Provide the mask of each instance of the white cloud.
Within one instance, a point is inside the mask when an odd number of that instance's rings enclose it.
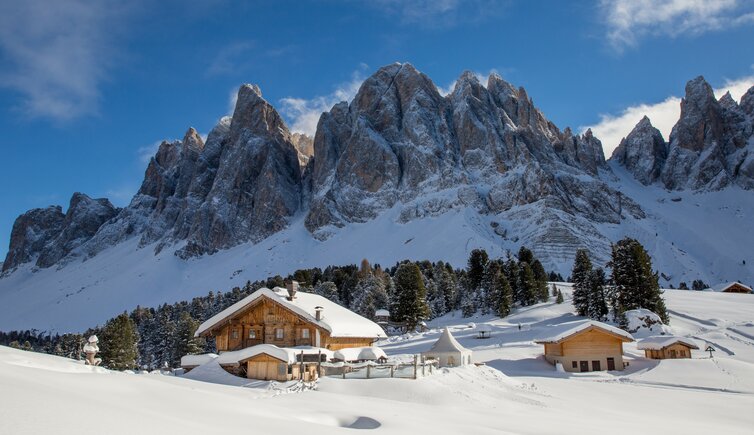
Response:
[[[601,140],[605,154],[608,158],[620,142],[635,126],[645,115],[649,117],[653,126],[659,129],[667,141],[673,127],[680,117],[680,108],[681,98],[676,96],[670,96],[658,103],[641,104],[628,107],[616,115],[604,114],[600,115],[600,122],[593,125],[581,127],[581,131],[591,128],[595,136]],[[721,88],[713,89],[717,98],[722,97],[726,92],[730,92],[733,98],[738,101],[748,89],[754,85],[754,75],[726,81]]]
[[[150,145],[138,148],[137,153],[139,161],[144,165],[148,164],[153,156],[154,157],[158,150],[160,145],[164,141],[160,140],[155,142]]]
[[[607,40],[614,49],[621,51],[625,48],[635,46],[642,37],[663,35],[672,37],[721,30],[741,25],[754,23],[754,6],[751,1],[727,0],[668,0],[659,2],[654,0],[601,0],[599,7],[607,29]]]
[[[114,57],[113,37],[127,11],[113,1],[90,2],[85,0],[60,1],[56,0],[25,0],[0,2],[0,47],[4,60],[0,67],[0,85],[16,91],[22,96],[17,108],[27,116],[49,118],[62,121],[97,112],[100,97],[99,86],[106,79]]]
[[[219,75],[236,73],[247,70],[252,65],[251,60],[252,59],[251,52],[256,46],[255,41],[238,41],[229,44],[221,48],[214,57],[207,68],[207,74],[212,75]]]
[[[310,136],[314,136],[317,124],[321,114],[326,111],[330,110],[332,106],[342,101],[350,102],[358,91],[365,78],[363,72],[367,69],[367,65],[362,64],[359,69],[353,72],[351,80],[337,85],[335,89],[330,94],[322,96],[316,96],[310,99],[291,97],[287,97],[280,100],[282,114],[288,118],[290,122],[290,129],[294,132],[304,133]]]

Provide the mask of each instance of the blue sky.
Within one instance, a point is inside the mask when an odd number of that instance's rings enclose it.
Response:
[[[4,133],[0,166],[0,256],[5,254],[14,218],[28,209],[59,203],[65,209],[72,192],[80,191],[95,197],[108,196],[116,205],[125,206],[139,187],[149,156],[161,139],[181,138],[190,125],[204,134],[229,110],[233,93],[242,82],[256,83],[296,130],[311,131],[319,113],[338,101],[352,96],[361,80],[382,65],[398,61],[412,63],[444,90],[466,69],[485,75],[495,70],[513,84],[524,86],[538,107],[561,128],[594,126],[609,152],[645,112],[668,134],[686,81],[702,73],[717,90],[731,89],[735,98],[754,83],[754,3],[749,0],[670,0],[662,3],[645,0],[586,1],[399,0],[347,1],[195,1],[190,7],[176,0],[147,2],[33,0],[0,3],[0,127]]]

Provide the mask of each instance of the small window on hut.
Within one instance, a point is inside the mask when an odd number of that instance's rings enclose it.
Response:
[[[284,330],[281,328],[277,328],[275,332],[275,336],[277,340],[282,340],[284,337]]]
[[[234,329],[231,332],[231,338],[234,339],[238,339],[239,333],[238,335],[238,330]]]
[[[577,361],[572,361],[572,368],[577,368],[578,366]]]
[[[250,329],[252,330],[249,330],[249,334],[248,338],[251,339],[256,339],[256,331],[254,329]]]
[[[302,329],[301,332],[301,338],[306,339],[310,338],[310,333],[309,329]]]

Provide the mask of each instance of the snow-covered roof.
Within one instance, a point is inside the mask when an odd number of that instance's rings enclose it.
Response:
[[[323,354],[329,359],[333,357],[333,352],[327,349],[307,346],[302,346],[290,348],[283,348],[270,344],[261,344],[235,351],[224,352],[216,359],[220,365],[234,365],[254,357],[261,354],[265,354],[285,362],[291,364],[296,362],[296,357],[302,353],[306,355],[312,355]]]
[[[476,331],[479,332],[491,332],[492,330],[492,326],[488,324],[480,324],[476,327]]]
[[[462,346],[453,336],[450,332],[448,328],[445,328],[442,333],[440,337],[433,345],[429,351],[424,353],[435,353],[458,352],[471,352]]]
[[[387,356],[381,348],[374,346],[366,347],[346,348],[338,350],[334,354],[334,358],[339,360],[346,361],[371,360],[376,360],[382,358],[387,358]]]
[[[591,328],[595,328],[620,337],[625,341],[634,341],[633,337],[627,332],[616,327],[600,322],[592,320],[577,320],[579,321],[568,322],[549,327],[545,333],[537,337],[534,341],[539,344],[550,343],[557,343],[569,337],[587,330]]]
[[[739,282],[729,282],[725,283],[722,283],[711,287],[705,290],[707,291],[722,292],[735,285],[741,286],[742,287],[746,289],[750,292],[752,292],[752,288],[743,284]]]
[[[699,349],[698,345],[695,340],[684,337],[670,336],[653,336],[640,340],[637,344],[637,348],[640,350],[660,350],[674,344],[678,343],[683,344],[693,349]]]
[[[390,314],[390,312],[386,309],[378,309],[375,311],[375,315],[378,316],[389,316]]]
[[[293,300],[288,300],[288,293],[286,289],[276,287],[273,289],[261,288],[245,298],[229,307],[202,323],[197,330],[195,336],[201,335],[246,308],[260,298],[266,297],[278,303],[305,318],[310,322],[319,326],[328,331],[332,337],[386,338],[385,332],[378,324],[355,313],[319,295],[299,291]],[[321,320],[316,320],[316,312],[315,307],[322,307]]]
[[[186,355],[181,358],[181,367],[193,367],[202,365],[218,357],[218,355],[213,353],[206,353],[208,354],[190,355]]]

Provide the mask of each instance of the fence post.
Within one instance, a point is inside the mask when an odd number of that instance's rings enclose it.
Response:
[[[422,376],[425,377],[426,375],[425,369],[426,367],[426,360],[424,356],[422,356]]]
[[[415,354],[414,356],[413,373],[413,379],[417,379],[418,365],[418,355]]]
[[[370,379],[370,371],[371,365],[368,363],[367,362],[367,366],[366,375],[367,379]]]
[[[395,369],[394,365],[391,365],[390,368],[390,377],[393,378],[394,376],[394,369]]]
[[[317,376],[318,378],[322,376],[321,371],[321,349],[318,350],[317,370]]]
[[[345,379],[346,379],[346,366],[344,361],[342,368],[342,378]]]

